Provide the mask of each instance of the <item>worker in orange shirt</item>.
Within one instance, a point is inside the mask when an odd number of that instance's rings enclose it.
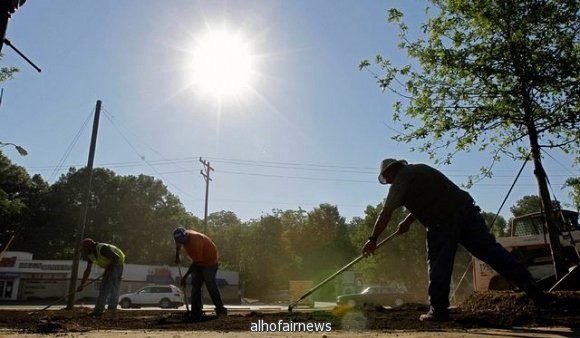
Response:
[[[194,322],[202,320],[203,308],[201,291],[204,282],[215,307],[216,314],[219,316],[227,315],[227,310],[224,306],[216,281],[216,276],[218,268],[218,253],[217,248],[213,241],[206,235],[196,231],[180,227],[174,230],[173,234],[176,245],[175,256],[175,263],[180,265],[180,250],[182,246],[192,262],[187,272],[183,277],[181,285],[185,285],[188,275],[192,274],[191,307],[191,318]]]

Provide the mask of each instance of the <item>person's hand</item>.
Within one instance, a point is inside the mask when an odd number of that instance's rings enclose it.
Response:
[[[363,247],[363,248],[362,252],[363,256],[368,256],[374,254],[374,252],[376,249],[376,241],[372,240],[368,240]]]
[[[79,292],[83,290],[84,289],[84,285],[82,284],[81,284],[77,287],[76,291]]]
[[[186,286],[187,279],[186,278],[182,278],[180,283],[183,288],[187,287]]]
[[[400,235],[405,233],[410,229],[411,223],[402,221],[398,224],[397,231],[396,230],[397,235]]]

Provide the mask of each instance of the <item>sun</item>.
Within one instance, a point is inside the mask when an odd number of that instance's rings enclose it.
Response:
[[[212,96],[220,100],[225,100],[233,98],[238,99],[249,91],[252,87],[252,81],[256,72],[254,68],[254,62],[255,56],[252,51],[250,41],[240,33],[230,32],[226,30],[218,30],[208,32],[197,40],[197,44],[191,51],[191,84],[204,94]]]

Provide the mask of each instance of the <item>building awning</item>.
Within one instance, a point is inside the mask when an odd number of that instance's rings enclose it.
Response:
[[[13,272],[0,272],[0,279],[15,279],[19,277],[20,275],[19,273]]]

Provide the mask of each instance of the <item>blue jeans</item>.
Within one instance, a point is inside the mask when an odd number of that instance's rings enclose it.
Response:
[[[96,313],[103,313],[106,302],[108,306],[108,309],[112,310],[117,308],[119,297],[119,289],[121,281],[123,270],[123,265],[117,265],[111,269],[109,274],[103,277],[99,290],[99,294],[96,301],[94,311]]]
[[[224,306],[219,289],[217,285],[216,278],[218,267],[217,265],[208,267],[195,266],[192,271],[191,309],[192,317],[199,318],[203,315],[202,292],[202,287],[205,282],[205,284],[211,299],[215,307],[217,314],[225,314],[227,311]]]
[[[454,260],[458,244],[460,244],[474,256],[492,267],[495,271],[521,288],[525,290],[526,286],[534,282],[532,277],[528,270],[524,267],[504,248],[496,241],[494,236],[489,233],[484,220],[481,216],[478,208],[472,205],[468,205],[457,210],[450,221],[445,224],[427,226],[427,247],[429,282],[428,291],[431,310],[435,312],[444,313],[448,312],[450,286]]]

